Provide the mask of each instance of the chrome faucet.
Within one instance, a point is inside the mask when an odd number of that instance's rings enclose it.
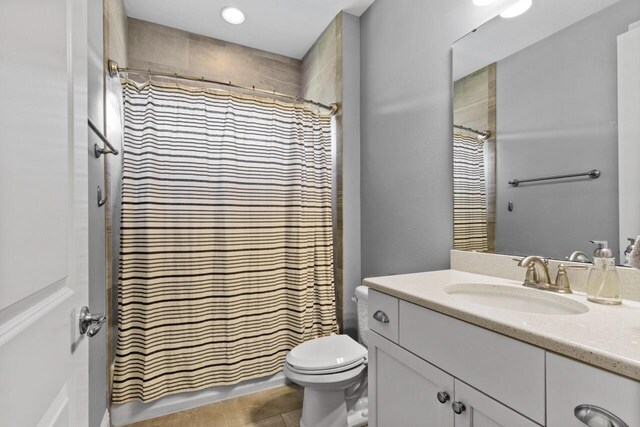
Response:
[[[569,257],[565,258],[569,261],[574,262],[587,262],[589,261],[588,257],[584,252],[580,251],[574,251]]]
[[[519,260],[518,265],[520,267],[527,268],[525,279],[524,286],[545,289],[550,287],[551,283],[548,268],[548,260],[544,260],[537,256],[529,256]]]
[[[530,287],[537,289],[570,294],[572,292],[566,270],[569,269],[584,269],[589,268],[585,265],[573,265],[567,266],[563,264],[559,264],[558,272],[555,285],[551,282],[548,267],[548,260],[537,256],[529,256],[524,258],[514,258],[515,261],[518,261],[518,266],[523,267],[527,269],[523,286]]]

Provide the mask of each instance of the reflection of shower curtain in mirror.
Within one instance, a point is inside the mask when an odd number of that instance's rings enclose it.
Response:
[[[125,117],[118,340],[113,385],[113,403],[135,400],[149,401],[169,394],[231,384],[280,372],[286,352],[301,342],[337,332],[333,272],[331,184],[331,119],[306,107],[236,94],[149,84],[124,83]]]
[[[487,207],[483,144],[476,138],[454,133],[453,147],[454,151],[453,159],[454,177],[454,249],[465,250],[475,250],[484,252],[488,251],[487,230]]]

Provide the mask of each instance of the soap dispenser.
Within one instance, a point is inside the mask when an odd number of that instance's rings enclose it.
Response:
[[[587,285],[587,299],[592,302],[613,305],[622,303],[620,283],[615,264],[615,258],[613,252],[608,247],[608,241],[590,241],[590,243],[598,245],[594,252],[593,261],[593,266],[589,274]]]

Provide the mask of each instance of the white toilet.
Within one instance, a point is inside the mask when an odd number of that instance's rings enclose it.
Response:
[[[284,369],[285,377],[304,387],[304,397],[300,427],[361,427],[368,424],[367,395],[367,359],[366,336],[368,329],[368,288],[360,285],[356,290],[356,297],[358,316],[358,333],[361,344],[346,335],[336,335],[315,339],[298,345],[287,354]]]

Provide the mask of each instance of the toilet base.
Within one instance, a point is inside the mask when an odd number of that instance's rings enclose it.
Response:
[[[300,423],[300,427],[348,427],[346,403],[344,390],[329,391],[325,390],[320,391],[311,389],[307,386],[304,390],[304,396],[302,413],[302,417]]]
[[[354,403],[352,408],[347,409],[347,403],[344,390],[326,391],[328,390],[316,390],[306,387],[304,390],[304,397],[300,427],[361,427],[367,425],[368,421],[368,397],[363,397],[359,399]]]

